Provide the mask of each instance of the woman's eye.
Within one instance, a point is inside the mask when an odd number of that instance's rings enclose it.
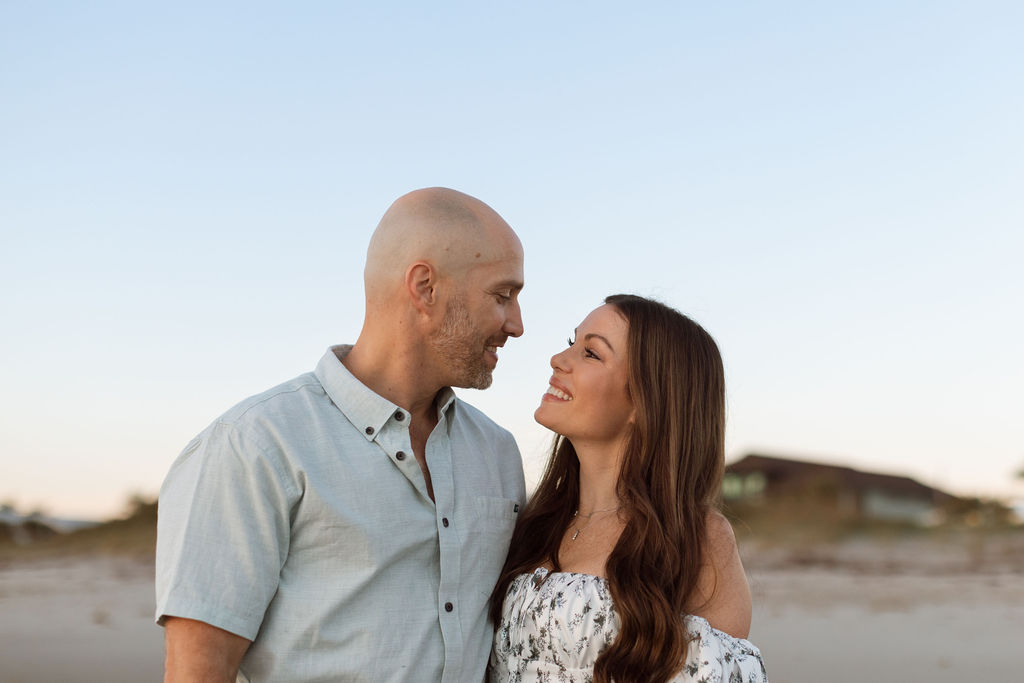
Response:
[[[575,340],[572,338],[568,338],[567,341],[568,346],[571,347],[575,344]]]
[[[599,356],[593,352],[591,348],[587,347],[584,347],[585,356],[590,358],[594,358],[595,359],[600,360]]]

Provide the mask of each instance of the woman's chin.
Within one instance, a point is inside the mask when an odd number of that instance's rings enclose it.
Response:
[[[542,402],[534,412],[534,419],[538,424],[554,431],[550,421],[550,416],[546,415],[545,404]]]

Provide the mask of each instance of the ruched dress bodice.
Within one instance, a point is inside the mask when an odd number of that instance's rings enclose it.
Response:
[[[541,567],[530,574],[523,574],[512,580],[504,601],[501,621],[497,626],[488,672],[489,683],[592,683],[594,665],[598,657],[616,638],[620,623],[605,579],[587,574],[553,572]],[[711,627],[707,620],[694,616],[683,616],[689,640],[685,664],[670,683],[706,682],[739,683],[768,683],[759,650],[747,640],[739,639]]]

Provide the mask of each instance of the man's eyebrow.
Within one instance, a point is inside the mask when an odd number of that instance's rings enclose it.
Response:
[[[519,291],[523,289],[524,285],[523,281],[515,280],[508,280],[506,281],[500,282],[494,285],[495,289],[500,289],[507,288],[511,289],[515,291]]]
[[[600,339],[608,348],[614,352],[615,350],[607,338],[599,334],[595,333],[590,333],[584,336],[584,340],[589,340],[593,338]]]

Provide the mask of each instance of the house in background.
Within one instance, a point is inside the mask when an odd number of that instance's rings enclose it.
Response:
[[[908,477],[859,471],[848,467],[752,454],[727,466],[722,489],[724,502],[757,505],[794,505],[826,511],[844,518],[900,522],[928,525],[942,522],[944,510],[957,500],[954,496],[916,481]]]

